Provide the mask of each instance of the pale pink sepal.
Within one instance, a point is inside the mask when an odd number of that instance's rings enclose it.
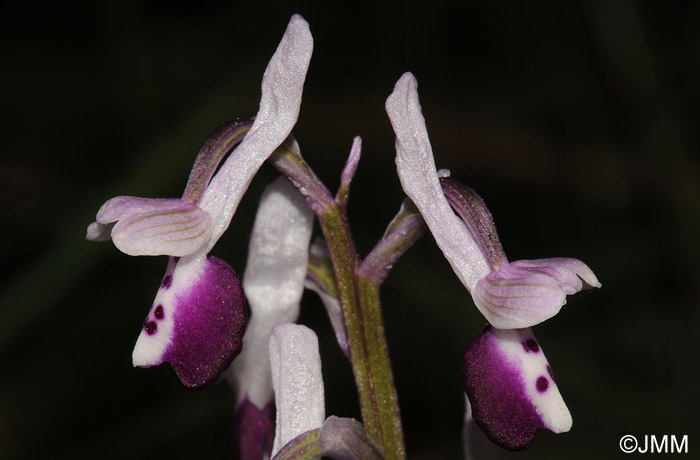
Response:
[[[510,263],[510,265],[550,276],[558,281],[567,295],[575,294],[583,289],[590,288],[600,288],[602,285],[593,272],[585,263],[580,260],[571,258],[545,258],[547,259],[524,260],[520,260]]]
[[[87,230],[86,239],[90,241],[107,241],[111,239],[111,233],[114,226],[118,220],[132,214],[148,213],[160,209],[169,209],[181,206],[184,202],[180,199],[157,199],[128,196],[119,196],[109,200],[102,205],[96,216],[96,221],[90,224]]]
[[[166,255],[178,257],[194,253],[198,249],[208,240],[211,231],[210,218],[208,214],[196,205],[182,199],[155,199],[121,196],[108,200],[98,212],[95,222],[88,227],[87,238],[94,241],[102,241],[111,238],[118,249],[129,255]]]
[[[308,431],[322,427],[325,420],[324,388],[321,370],[321,363],[316,334],[306,326],[291,324],[281,324],[274,328],[270,339],[269,348],[273,384],[277,411],[276,432],[273,449],[273,456],[286,444],[297,436]]]
[[[246,268],[243,277],[243,288],[251,310],[251,315],[243,341],[243,350],[229,370],[228,376],[237,391],[239,400],[247,394],[250,401],[261,409],[273,399],[273,393],[268,355],[268,344],[271,331],[276,324],[295,322],[299,314],[299,307],[307,271],[310,239],[313,227],[314,216],[303,197],[286,178],[281,177],[269,184],[262,195],[251,235]]]
[[[565,258],[550,258],[552,259],[524,260],[503,264],[479,281],[472,294],[476,306],[494,327],[502,329],[515,329],[533,326],[557,314],[566,302],[566,296],[582,290],[585,281],[587,287],[600,287],[601,285],[591,270],[581,260]]]
[[[284,35],[263,76],[260,108],[253,125],[240,145],[234,150],[213,179],[203,195],[200,206],[212,215],[213,232],[205,250],[209,251],[228,227],[240,201],[257,171],[278,146],[288,137],[298,117],[303,87],[313,47],[313,41],[308,24],[300,15],[294,15],[291,20]]]
[[[410,73],[405,73],[396,84],[393,92],[386,101],[386,109],[396,134],[397,170],[403,189],[419,210],[439,246],[460,280],[470,292],[475,288],[477,282],[490,272],[489,264],[461,219],[455,215],[444,196],[439,180],[427,131],[418,98],[416,78]]]

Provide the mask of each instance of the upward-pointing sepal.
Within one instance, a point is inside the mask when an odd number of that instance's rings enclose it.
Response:
[[[179,259],[171,258],[167,270],[133,352],[133,365],[140,367],[149,367],[166,362],[170,363],[183,384],[188,388],[197,389],[214,382],[241,351],[242,339],[248,317],[247,307],[239,278],[230,266],[216,257],[203,255],[196,258],[187,257]]]
[[[572,427],[572,418],[558,390],[549,365],[531,329],[507,330],[489,328],[470,344],[465,353],[463,370],[465,390],[472,407],[474,420],[491,440],[505,449],[520,450],[527,448],[534,440],[536,428],[546,428],[556,433],[566,432]]]

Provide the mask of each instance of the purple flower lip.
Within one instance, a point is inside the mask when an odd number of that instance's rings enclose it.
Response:
[[[465,390],[473,411],[474,421],[493,442],[508,450],[521,450],[527,448],[534,440],[536,428],[546,428],[556,433],[568,431],[572,424],[571,416],[551,375],[551,370],[542,350],[530,329],[508,330],[489,328],[470,344],[465,353],[463,370]]]
[[[201,388],[214,382],[241,351],[242,339],[248,317],[248,311],[240,281],[234,271],[223,261],[212,256],[193,259],[183,258],[178,261],[171,259],[166,276],[171,276],[172,284],[159,290],[142,332],[134,349],[133,360],[135,366],[147,367],[169,361],[184,386],[194,389]]]

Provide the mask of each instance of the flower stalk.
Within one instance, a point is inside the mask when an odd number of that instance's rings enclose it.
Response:
[[[406,457],[398,401],[385,336],[378,290],[380,283],[367,277],[359,277],[360,260],[355,247],[344,206],[340,205],[305,162],[299,153],[296,141],[288,141],[268,160],[296,186],[318,218],[331,258],[346,330],[349,354],[357,387],[363,423],[367,432],[379,445],[387,459],[401,459]],[[342,202],[346,202],[348,190],[344,190],[339,196],[344,197]],[[348,180],[341,187],[349,187]]]

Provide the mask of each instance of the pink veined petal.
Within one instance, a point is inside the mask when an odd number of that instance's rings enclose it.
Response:
[[[473,293],[473,298],[477,307],[494,327],[505,329],[515,329],[533,326],[557,314],[566,301],[566,296],[582,290],[584,281],[589,287],[600,287],[601,285],[591,270],[582,262],[576,259],[564,258],[550,258],[552,259],[524,260],[501,264],[498,268],[479,281]]]
[[[512,262],[512,265],[519,267],[546,274],[553,277],[560,283],[567,294],[571,295],[587,287],[592,288],[600,288],[602,285],[589,267],[580,260],[571,258],[546,258],[548,259],[522,260]],[[586,283],[586,287],[581,283]]]
[[[301,195],[286,178],[280,177],[269,185],[262,195],[251,236],[247,263],[243,278],[244,291],[251,309],[251,317],[243,340],[244,344],[243,350],[230,369],[228,377],[237,389],[239,399],[246,394],[251,402],[261,408],[273,398],[270,365],[268,357],[268,342],[273,327],[281,323],[295,322],[299,314],[299,306],[304,287],[308,263],[309,245],[313,226],[314,216]]]
[[[288,137],[298,117],[303,87],[313,47],[313,41],[308,24],[300,15],[294,15],[291,20],[284,35],[263,76],[261,101],[259,111],[251,128],[242,142],[231,154],[211,181],[200,202],[200,206],[212,215],[213,230],[206,251],[210,250],[228,227],[240,201],[257,171],[278,146]]]
[[[397,82],[393,92],[386,101],[386,109],[396,134],[397,169],[403,189],[419,210],[439,246],[460,280],[471,293],[478,281],[490,272],[489,264],[463,222],[455,215],[444,196],[436,169],[428,135],[418,98],[417,83],[413,75],[407,72]]]
[[[88,228],[86,238],[91,241],[106,241],[111,239],[111,233],[114,226],[118,220],[132,214],[150,213],[157,211],[165,211],[183,206],[184,201],[180,199],[157,199],[126,196],[119,196],[106,201],[98,211],[95,222],[91,223]]]
[[[112,238],[116,247],[123,252],[130,255],[166,255],[178,257],[189,255],[200,249],[209,238],[211,232],[210,217],[208,213],[196,205],[183,200],[164,200],[161,207],[156,207],[150,211],[132,214],[122,217],[112,230]]]
[[[489,328],[473,342],[469,346],[464,355],[464,379],[465,389],[472,407],[474,420],[490,439],[500,446],[510,450],[521,450],[527,448],[534,440],[536,428],[546,428],[556,433],[566,432],[572,427],[572,418],[559,392],[544,354],[530,329],[508,330]]]
[[[510,264],[506,264],[479,280],[473,294],[474,303],[492,326],[502,329],[515,329],[533,326],[557,314],[566,301],[566,294],[557,280],[548,275],[519,268]]]
[[[180,208],[187,202],[179,198],[159,199],[161,198],[145,198],[129,196],[119,196],[106,201],[98,211],[96,218],[96,222],[103,224],[113,223],[129,215],[157,212],[167,212],[168,210]]]
[[[275,327],[270,339],[269,348],[273,384],[277,411],[276,428],[273,451],[273,456],[286,444],[297,436],[310,430],[320,428],[325,420],[325,410],[324,391],[317,337],[313,331],[305,326],[292,324],[282,324]]]
[[[234,358],[240,353],[248,312],[240,281],[232,268],[222,260],[200,253],[179,259],[171,258],[163,280],[133,351],[133,365],[140,367],[149,367],[166,362],[170,363],[183,384],[190,388],[200,388],[212,383],[228,368]]]

